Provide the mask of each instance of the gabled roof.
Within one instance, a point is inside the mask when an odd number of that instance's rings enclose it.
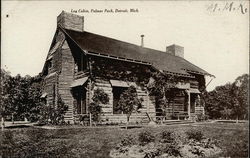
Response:
[[[85,32],[79,32],[65,29],[60,27],[83,51],[88,51],[89,54],[94,53],[98,53],[110,56],[114,56],[116,57],[135,60],[149,63],[155,68],[164,72],[175,73],[189,76],[191,75],[187,72],[200,74],[205,75],[210,75],[209,73],[202,69],[196,66],[183,58],[164,52],[148,48],[143,47],[133,44],[106,37],[92,33],[84,31]]]

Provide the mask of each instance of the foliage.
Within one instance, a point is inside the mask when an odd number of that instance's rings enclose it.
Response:
[[[201,142],[201,146],[205,148],[213,148],[215,144],[216,146],[217,144],[217,142],[209,138],[205,138],[207,139],[203,139]]]
[[[196,155],[200,157],[204,157],[205,156],[204,151],[205,150],[201,150],[200,147],[193,146],[191,149],[192,154]]]
[[[5,71],[6,70],[1,69],[1,84],[0,86],[1,90],[0,101],[1,99],[0,106],[0,112],[1,116],[5,117],[6,116],[11,114],[14,109],[13,110],[12,103],[10,97],[12,97],[12,96],[10,92],[13,86],[12,86],[11,82],[12,76],[11,78],[10,73]]]
[[[248,93],[249,89],[248,88],[249,80],[249,76],[248,74],[244,74],[244,75],[238,77],[232,85],[231,93],[232,99],[232,104],[234,105],[232,109],[232,115],[235,117],[243,119],[247,119],[248,117],[248,105],[249,107],[248,100]]]
[[[92,98],[94,102],[103,104],[107,104],[109,102],[109,98],[107,93],[105,93],[103,89],[98,88],[98,90],[97,88],[94,92],[94,94]]]
[[[162,153],[166,153],[171,156],[176,156],[174,157],[182,156],[180,151],[180,147],[174,140],[174,142],[166,144],[167,145],[163,148]]]
[[[93,120],[95,121],[99,121],[99,116],[101,112],[101,108],[100,104],[99,104],[95,102],[91,102],[89,106],[89,110],[91,114]]]
[[[162,98],[165,96],[166,98],[166,93],[171,92],[171,89],[174,88],[177,82],[175,77],[171,75],[163,75],[162,73],[158,72],[154,72],[150,75],[152,76],[151,80],[153,80],[149,83],[148,87],[150,94],[151,95],[158,96]]]
[[[98,157],[111,157],[110,153],[112,153],[113,149],[120,143],[124,136],[129,135],[135,139],[136,144],[127,149],[133,148],[137,151],[141,151],[140,154],[142,155],[147,151],[162,147],[156,144],[161,138],[161,132],[167,130],[165,126],[150,129],[151,133],[156,133],[156,139],[155,143],[150,143],[144,146],[140,146],[137,138],[139,133],[149,128],[136,128],[128,130],[122,130],[118,128],[75,128],[72,126],[69,130],[69,127],[57,129],[26,128],[18,129],[7,129],[3,132],[0,131],[0,154],[4,157],[9,157],[2,154],[6,148],[2,148],[8,144],[10,151],[6,151],[6,154],[12,154],[12,157]],[[214,123],[207,123],[206,126],[202,125],[197,125],[195,128],[203,131],[204,135],[212,140],[217,140],[218,144],[216,146],[220,147],[222,151],[220,154],[213,156],[206,156],[209,157],[248,157],[248,124]],[[186,135],[181,133],[194,127],[188,126],[172,125],[170,130],[177,134],[180,133],[180,137]],[[9,135],[8,137],[13,139],[8,139],[4,136],[4,132]],[[126,152],[122,157],[130,157]],[[214,154],[212,150],[210,154]],[[183,155],[183,157],[189,157],[184,155]],[[27,132],[31,130],[33,132]],[[11,145],[12,141],[14,145]],[[130,152],[132,156],[133,152]]]
[[[92,69],[92,73],[95,79],[96,76],[107,79],[111,79],[127,81],[139,83],[137,84],[140,85],[145,86],[150,76],[150,72],[149,67],[144,65],[132,63],[133,62],[125,62],[118,60],[106,59],[98,57],[91,57],[91,61],[92,61],[91,65]]]
[[[41,98],[40,98],[42,94],[42,79],[40,75],[38,75],[36,76],[31,78],[30,84],[28,90],[28,105],[27,105],[29,108],[28,112],[26,113],[26,117],[32,122],[38,121],[39,119],[39,115],[41,111],[40,111],[44,104],[45,103],[41,102]]]
[[[103,89],[97,88],[99,89],[94,90],[94,94],[92,98],[93,102],[91,102],[89,106],[89,110],[92,116],[94,121],[98,121],[99,119],[99,115],[101,112],[101,105],[99,104],[107,104],[109,102],[109,98],[107,93],[105,93]]]
[[[158,72],[155,72],[151,73],[151,79],[149,82],[148,86],[149,94],[156,97],[156,108],[161,109],[164,115],[166,114],[166,110],[165,109],[170,106],[170,103],[174,100],[175,96],[178,92],[175,88],[175,86],[180,79],[179,78],[172,75],[163,75],[162,73]]]
[[[174,140],[175,139],[173,135],[173,131],[163,131],[161,134],[161,142],[166,143],[172,143]]]
[[[155,136],[153,135],[148,131],[144,131],[140,133],[139,134],[139,138],[138,139],[141,145],[144,145],[149,143],[155,141]]]
[[[213,91],[204,93],[205,109],[209,116],[213,119],[221,119],[219,118],[228,119],[247,119],[248,117],[248,93],[249,75],[247,74],[243,74],[245,75],[240,76],[232,83],[228,83],[225,85],[216,87]]]
[[[128,135],[126,136],[121,140],[120,145],[123,146],[131,146],[135,144],[135,140],[133,136],[132,138],[132,135]]]
[[[117,109],[119,109],[124,112],[123,113],[127,114],[127,120],[129,123],[129,119],[133,111],[136,111],[142,107],[142,101],[144,100],[138,98],[138,93],[137,95],[136,88],[133,86],[131,86],[121,94],[120,99],[118,103]]]
[[[200,114],[195,115],[197,116],[196,121],[198,122],[207,121],[209,118],[209,116],[205,114],[200,113]]]
[[[115,149],[114,154],[112,152],[113,157],[133,157],[137,157],[135,156],[148,158],[157,157],[210,157],[221,152],[221,149],[217,147],[216,142],[209,138],[202,137],[201,141],[192,138],[187,140],[184,135],[183,140],[182,137],[184,133],[179,131],[174,131],[164,130],[158,135],[153,135],[147,131],[140,132],[138,142],[131,145],[127,143],[124,145],[120,145]],[[198,131],[193,131],[194,133]]]
[[[167,75],[161,72],[160,72],[153,70],[148,66],[127,62],[124,65],[124,62],[115,60],[108,60],[97,57],[91,57],[91,68],[94,78],[97,76],[102,78],[120,80],[134,82],[138,85],[144,88],[147,87],[151,96],[156,96],[156,103],[158,107],[156,107],[162,109],[163,112],[165,112],[166,107],[170,105],[170,102],[174,99],[175,95],[175,89],[173,89],[178,81],[180,81],[181,80],[177,77],[172,76],[174,75]]]
[[[128,63],[127,61],[125,65],[124,62],[115,60],[108,60],[97,57],[93,57],[91,58],[92,62],[91,65],[93,76],[96,77],[96,76],[107,79],[111,79],[127,81],[134,82],[138,85],[144,88],[147,87],[151,96],[156,96],[156,102],[157,106],[165,112],[166,107],[169,106],[170,102],[174,99],[175,95],[175,89],[173,89],[178,81],[180,81],[181,80],[177,77],[172,76],[174,75],[167,75],[161,72],[160,72],[153,70],[148,66],[132,63]]]
[[[186,134],[188,139],[193,139],[197,141],[201,141],[204,137],[204,133],[203,135],[202,131],[198,130],[188,130],[190,131],[186,131]]]
[[[64,115],[68,109],[68,106],[64,103],[59,95],[58,97],[56,106],[54,105],[45,105],[41,107],[40,117],[39,121],[40,123],[49,124],[57,125],[65,123],[64,120]]]
[[[171,156],[181,156],[179,142],[179,136],[173,131],[166,130],[161,133],[161,138],[160,142],[164,144],[164,146],[161,151],[161,153],[166,153]]]
[[[2,116],[6,117],[9,116],[13,116],[15,120],[24,120],[22,119],[27,118],[31,121],[35,121],[39,118],[37,118],[37,114],[39,113],[39,109],[41,105],[40,101],[41,91],[41,78],[39,75],[34,77],[27,76],[23,77],[22,78],[19,74],[15,76],[11,76],[10,73],[5,71],[6,70],[1,69],[1,93],[0,97],[1,101],[0,111]]]

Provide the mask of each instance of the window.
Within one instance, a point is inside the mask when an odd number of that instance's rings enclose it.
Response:
[[[119,101],[122,93],[129,88],[125,87],[113,87],[113,113],[116,114],[123,114],[123,113],[118,104]]]
[[[79,56],[79,58],[78,56],[75,64],[75,72],[78,72],[86,70],[87,66],[87,61],[84,54],[81,53]]]
[[[43,97],[42,99],[41,97],[41,102],[45,105],[47,105],[47,97]]]
[[[48,60],[47,63],[48,69],[51,69],[52,67],[52,59]]]

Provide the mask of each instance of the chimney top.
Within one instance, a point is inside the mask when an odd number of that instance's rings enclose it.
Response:
[[[141,35],[141,47],[144,47],[144,35]]]
[[[66,29],[82,32],[84,31],[84,18],[85,17],[74,14],[63,11],[62,11],[60,15],[57,18],[57,25],[59,25],[64,28]]]
[[[184,47],[177,45],[174,44],[166,47],[166,52],[171,54],[177,56],[184,58]]]

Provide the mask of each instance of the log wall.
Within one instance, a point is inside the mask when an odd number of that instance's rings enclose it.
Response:
[[[196,115],[201,114],[203,114],[204,116],[205,112],[204,107],[200,106],[196,106],[198,107],[195,107],[195,113]]]
[[[57,81],[58,75],[55,71],[54,73],[51,73],[44,78],[44,82],[43,93],[47,93],[46,99],[47,101],[47,105],[54,105],[55,103],[55,99],[57,96],[56,90],[57,86]]]
[[[47,93],[46,99],[47,101],[47,105],[55,106],[57,102],[58,96],[58,76],[61,63],[61,59],[60,61],[61,55],[59,48],[58,50],[57,50],[51,54],[47,55],[52,58],[49,60],[52,64],[50,68],[48,68],[48,74],[44,77],[43,84],[44,85],[43,89],[43,93]],[[59,32],[56,33],[54,42],[53,43],[52,48],[58,43],[62,42],[63,38],[62,37],[63,33],[59,31]],[[46,62],[48,62],[47,60]]]

